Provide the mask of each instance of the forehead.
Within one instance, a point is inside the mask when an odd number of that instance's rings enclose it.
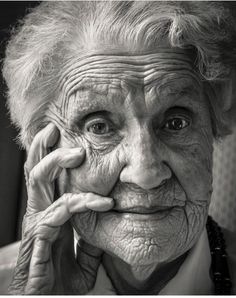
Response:
[[[92,55],[70,61],[63,69],[60,81],[61,97],[63,103],[68,102],[76,94],[76,101],[79,109],[87,108],[86,106],[94,106],[95,102],[106,105],[106,101],[109,97],[109,105],[113,102],[118,103],[127,98],[127,94],[134,93],[141,90],[144,94],[166,96],[172,95],[172,97],[181,92],[199,92],[201,85],[201,81],[193,66],[192,61],[185,50],[174,49],[163,49],[157,53],[146,53],[141,55],[121,54],[118,53],[114,54],[97,53]]]
[[[70,94],[77,89],[88,88],[89,86],[89,80],[104,83],[113,83],[113,85],[119,85],[124,82],[130,85],[134,85],[144,87],[151,85],[155,80],[155,85],[159,79],[161,83],[168,74],[177,78],[181,76],[181,72],[185,76],[192,77],[193,80],[197,78],[193,68],[192,61],[185,50],[164,48],[160,50],[160,48],[158,53],[149,53],[141,55],[133,55],[125,53],[121,54],[97,54],[83,57],[79,59],[73,59],[62,68],[62,75],[60,79],[60,87],[66,95]]]

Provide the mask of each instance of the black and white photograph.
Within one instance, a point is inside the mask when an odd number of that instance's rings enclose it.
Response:
[[[236,295],[236,1],[0,1],[0,244],[0,295],[221,295]]]

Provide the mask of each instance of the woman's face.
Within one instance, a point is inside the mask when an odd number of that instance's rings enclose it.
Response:
[[[197,240],[205,224],[212,190],[212,131],[208,103],[203,94],[201,81],[194,72],[189,61],[183,53],[166,52],[162,53],[124,56],[114,55],[95,55],[71,66],[65,77],[64,95],[57,102],[58,125],[61,132],[60,147],[82,146],[86,152],[85,162],[78,168],[65,170],[59,180],[60,193],[69,192],[77,193],[84,192],[92,192],[111,197],[115,200],[114,209],[108,212],[100,213],[90,211],[75,215],[72,221],[74,227],[84,240],[94,245],[132,265],[146,265],[155,263],[159,264],[171,261],[186,252]]]

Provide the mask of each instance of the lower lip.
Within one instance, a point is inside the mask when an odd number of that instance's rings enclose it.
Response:
[[[162,210],[158,211],[154,213],[147,213],[143,214],[139,213],[123,212],[108,211],[107,214],[121,218],[131,220],[145,220],[143,221],[152,220],[160,220],[164,218],[170,214],[173,210],[175,208],[168,208],[170,209]]]

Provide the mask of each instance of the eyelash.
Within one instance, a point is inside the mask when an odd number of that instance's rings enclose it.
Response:
[[[85,125],[85,130],[90,133],[92,133],[96,135],[106,136],[111,135],[112,132],[114,132],[113,126],[110,121],[108,121],[104,119],[94,119],[90,121]],[[103,128],[108,130],[103,133],[99,133],[97,130],[97,133],[89,130],[95,129],[94,130],[95,132],[96,128],[95,125],[97,125],[101,124],[107,126]],[[100,128],[98,127],[97,127],[98,129]]]
[[[164,122],[164,125],[162,125],[162,129],[170,131],[179,131],[184,129],[191,125],[191,119],[189,117],[178,115],[174,115],[170,117]],[[180,125],[180,124],[184,126],[179,128],[178,127],[175,129],[171,128],[171,124],[174,128],[175,125]],[[173,123],[174,121],[177,123]],[[180,121],[179,123],[177,122]],[[172,124],[171,122],[172,121]]]

